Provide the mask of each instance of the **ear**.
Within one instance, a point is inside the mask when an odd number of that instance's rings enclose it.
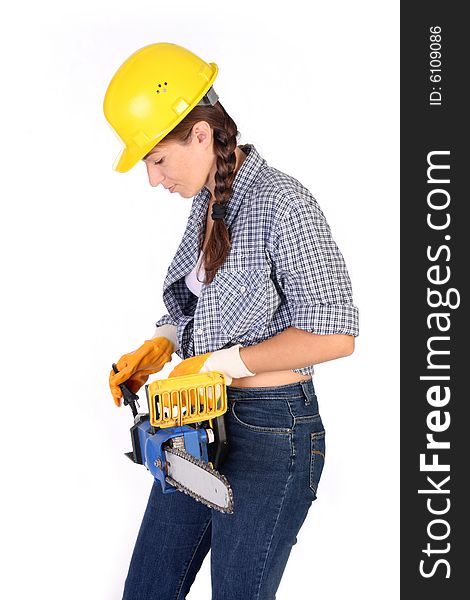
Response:
[[[212,130],[210,126],[207,121],[200,121],[195,123],[192,130],[192,133],[198,144],[202,144],[203,147],[212,147]]]

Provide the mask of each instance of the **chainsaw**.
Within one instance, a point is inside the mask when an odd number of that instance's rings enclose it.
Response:
[[[124,405],[130,405],[135,422],[130,430],[133,450],[124,454],[135,463],[144,465],[161,485],[163,493],[182,492],[211,508],[230,515],[233,511],[233,492],[225,476],[217,471],[227,455],[228,447],[224,415],[227,410],[227,399],[225,379],[222,373],[215,371],[154,381],[145,386],[148,408],[148,413],[137,413],[139,396],[131,391],[125,383],[119,385],[123,395]],[[117,366],[113,364],[114,373],[118,372]]]

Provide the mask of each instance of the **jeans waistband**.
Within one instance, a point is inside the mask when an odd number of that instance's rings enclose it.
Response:
[[[309,397],[316,394],[315,393],[314,387],[312,378],[307,380],[277,386],[261,387],[239,387],[227,386],[227,395],[229,399],[234,399],[242,397],[256,400],[256,398],[290,398],[294,396],[301,396],[305,394]]]

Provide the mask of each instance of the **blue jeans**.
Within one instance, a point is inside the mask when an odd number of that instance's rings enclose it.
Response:
[[[184,600],[207,553],[211,549],[212,600],[274,600],[291,550],[316,493],[324,463],[325,435],[312,379],[274,387],[246,388],[227,387],[229,407],[225,416],[230,451],[218,471],[225,474],[233,490],[234,514],[225,514],[211,509],[180,492],[162,494],[160,483],[154,483],[136,542],[125,585],[123,600]],[[312,581],[305,579],[305,597]]]

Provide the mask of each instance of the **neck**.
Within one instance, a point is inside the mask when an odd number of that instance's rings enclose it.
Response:
[[[214,160],[214,163],[205,186],[211,193],[210,206],[215,200],[215,174],[217,169],[216,166],[216,160]],[[238,146],[235,148],[236,164],[234,172],[236,174],[241,166],[246,157],[246,155]]]

